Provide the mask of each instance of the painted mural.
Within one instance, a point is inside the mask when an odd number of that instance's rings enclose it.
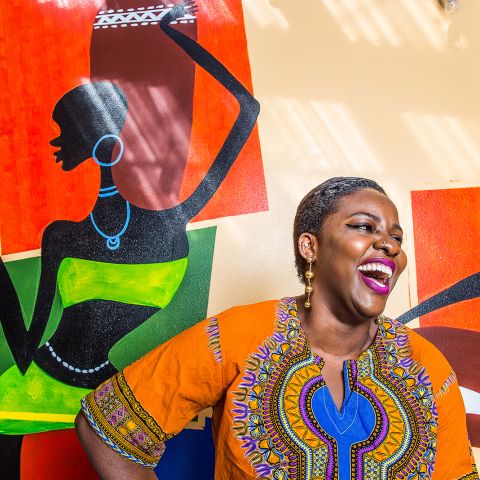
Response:
[[[37,107],[45,114],[49,107],[54,131],[38,124],[39,118],[18,118],[23,99],[10,102],[12,118],[18,130],[43,143],[38,152],[24,151],[25,162],[4,160],[4,170],[21,176],[20,184],[27,198],[25,202],[3,193],[2,252],[11,256],[0,262],[0,318],[2,329],[0,392],[0,425],[3,473],[17,477],[21,461],[22,478],[37,478],[44,462],[57,465],[56,477],[49,471],[47,478],[73,478],[71,462],[55,460],[57,442],[78,446],[71,429],[82,396],[126,364],[206,316],[211,268],[216,232],[215,226],[187,231],[189,221],[266,210],[265,186],[255,123],[260,108],[252,95],[240,1],[198,6],[190,0],[155,7],[142,1],[80,2],[63,10],[68,15],[81,14],[83,34],[89,30],[90,52],[83,50],[51,67],[52,75],[65,64],[69,75],[60,75],[46,91],[62,91],[54,103],[45,103],[45,85],[38,86],[43,96]],[[51,49],[62,48],[48,22],[59,23],[62,4],[42,5],[27,1],[24,18],[35,13],[45,21],[27,34],[32,41],[46,38]],[[225,44],[210,51],[207,38],[226,36]],[[90,75],[72,75],[71,63],[81,65]],[[14,148],[18,138],[13,134],[3,149]],[[59,170],[75,177],[69,188]],[[192,424],[194,433],[205,420],[204,416]],[[70,38],[70,43],[88,44],[85,38]],[[175,469],[166,459],[162,468]],[[180,444],[187,448],[188,432]],[[52,175],[42,175],[53,167],[57,170]],[[85,471],[77,469],[76,474],[85,479]],[[189,463],[182,465],[188,477]]]

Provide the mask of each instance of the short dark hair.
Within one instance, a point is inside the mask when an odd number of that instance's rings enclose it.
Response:
[[[304,273],[307,267],[306,261],[301,255],[298,248],[298,239],[302,233],[309,233],[318,236],[321,228],[327,217],[336,211],[339,202],[342,198],[359,190],[366,189],[372,189],[386,195],[384,189],[374,181],[369,179],[358,177],[333,177],[320,184],[309,192],[302,200],[297,208],[294,223],[293,235],[295,258],[295,263],[299,279],[304,283]]]

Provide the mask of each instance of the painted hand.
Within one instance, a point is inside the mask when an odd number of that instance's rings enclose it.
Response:
[[[172,9],[163,16],[160,22],[160,26],[163,26],[169,24],[174,21],[178,20],[179,18],[183,17],[187,14],[193,14],[197,12],[199,7],[195,4],[195,0],[184,0],[175,5]]]

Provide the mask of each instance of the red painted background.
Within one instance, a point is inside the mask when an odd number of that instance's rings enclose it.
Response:
[[[57,100],[67,91],[88,80],[90,39],[93,21],[102,0],[15,0],[3,3],[0,12],[0,168],[3,186],[0,190],[0,234],[2,255],[39,248],[43,228],[55,219],[81,220],[88,215],[98,192],[99,173],[92,159],[71,172],[63,172],[55,162],[49,141],[58,135],[58,129],[50,117]],[[234,110],[221,107],[235,100],[206,73],[197,67],[194,100],[194,111],[190,153],[181,195],[186,197],[198,184],[224,140],[235,118]],[[252,88],[240,0],[210,0],[199,4],[198,21],[198,40],[228,67],[245,86]],[[255,129],[234,165],[213,199],[195,220],[267,210],[266,192],[257,129]]]
[[[462,279],[479,271],[480,259],[477,249],[480,236],[480,188],[456,188],[452,189],[418,191],[412,192],[412,200],[418,297],[419,303]],[[421,326],[448,326],[480,331],[480,299],[476,298],[449,306],[424,316],[420,320]]]

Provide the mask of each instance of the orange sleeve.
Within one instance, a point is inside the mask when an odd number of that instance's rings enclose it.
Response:
[[[82,410],[91,426],[103,441],[118,453],[143,466],[154,468],[163,453],[165,440],[182,430],[185,425],[203,409],[216,404],[224,393],[219,328],[217,318],[210,318],[185,331],[152,351],[102,384],[82,400]]]
[[[466,414],[464,404],[456,377],[453,369],[440,388],[435,394],[438,414],[437,448],[436,461],[432,480],[447,480],[466,479],[471,480],[479,478],[472,455],[468,438],[466,422]]]

